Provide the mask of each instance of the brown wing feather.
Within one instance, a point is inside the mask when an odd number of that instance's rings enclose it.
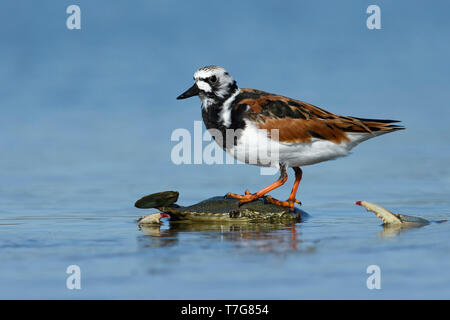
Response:
[[[349,140],[347,133],[364,133],[376,135],[402,129],[404,128],[390,123],[399,121],[391,120],[385,120],[367,119],[337,115],[305,102],[253,89],[240,89],[244,94],[238,105],[244,104],[249,106],[250,110],[246,113],[246,117],[256,122],[259,128],[269,130],[278,128],[279,140],[285,142],[309,142],[314,138],[325,139],[337,143]]]

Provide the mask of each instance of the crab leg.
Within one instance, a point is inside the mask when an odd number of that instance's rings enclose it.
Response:
[[[355,204],[358,205],[363,206],[367,211],[371,211],[375,213],[376,217],[380,218],[386,224],[402,224],[402,222],[396,215],[384,208],[380,206],[370,202],[364,201],[356,201]]]

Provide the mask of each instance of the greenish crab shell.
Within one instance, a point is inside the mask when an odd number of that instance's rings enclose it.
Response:
[[[287,208],[282,207],[259,200],[238,206],[239,201],[232,198],[216,197],[205,200],[190,206],[179,206],[174,203],[178,197],[178,192],[172,191],[167,191],[146,196],[136,202],[135,206],[139,208],[155,208],[166,214],[170,215],[171,221],[211,222],[267,222],[271,223],[284,222],[300,222],[301,218],[307,216],[307,213],[297,208],[292,212]]]

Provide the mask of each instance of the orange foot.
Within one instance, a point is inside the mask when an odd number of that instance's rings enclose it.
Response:
[[[273,204],[284,207],[288,207],[292,210],[294,209],[295,203],[301,205],[301,202],[298,200],[294,198],[294,199],[289,198],[287,201],[281,201],[276,199],[269,195],[268,194],[265,198],[266,201]]]
[[[239,205],[257,200],[264,196],[260,196],[256,194],[252,194],[247,190],[246,190],[244,195],[241,195],[233,193],[230,192],[225,195],[225,197],[229,197],[237,199],[239,199]]]

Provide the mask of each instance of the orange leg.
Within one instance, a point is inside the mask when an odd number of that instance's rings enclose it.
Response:
[[[282,201],[272,198],[274,197],[268,196],[267,195],[266,200],[271,203],[281,206],[284,206],[289,207],[293,210],[295,203],[301,204],[300,200],[296,200],[296,195],[300,182],[302,178],[302,170],[298,167],[294,167],[293,169],[295,172],[295,176],[296,178],[290,195],[287,201]]]
[[[270,185],[262,189],[256,193],[252,194],[247,190],[246,190],[244,195],[235,194],[230,192],[226,194],[226,197],[230,197],[240,199],[240,204],[251,202],[263,197],[269,192],[283,185],[286,181],[288,177],[287,175],[285,166],[281,166],[280,169],[281,174],[280,175],[279,179]]]

